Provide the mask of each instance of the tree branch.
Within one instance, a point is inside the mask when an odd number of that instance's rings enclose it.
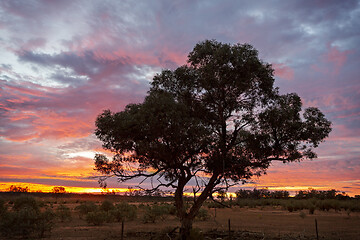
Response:
[[[231,206],[221,203],[223,202],[218,201],[213,198],[212,193],[209,197],[212,201],[222,206],[229,208],[231,208]]]

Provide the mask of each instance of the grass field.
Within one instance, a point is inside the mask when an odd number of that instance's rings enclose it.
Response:
[[[317,219],[319,239],[360,239],[360,212],[341,209],[323,211],[316,209],[312,214],[306,209],[289,212],[284,205],[272,205],[264,204],[260,206],[254,203],[251,207],[242,205],[229,208],[212,208],[204,207],[205,217],[201,220],[195,221],[194,226],[197,240],[204,239],[229,239],[229,219],[230,221],[231,239],[316,239],[315,220]],[[104,221],[100,223],[89,220],[87,214],[81,214],[79,206],[91,203],[97,206],[97,211],[113,211],[104,202],[110,203],[114,206],[124,201],[134,207],[137,216],[132,219],[124,219],[124,239],[171,239],[165,234],[180,225],[178,219],[170,213],[171,202],[163,204],[171,199],[117,198],[117,196],[98,196],[94,197],[80,196],[73,196],[69,197],[35,197],[41,209],[48,209],[54,212],[55,217],[52,221],[52,231],[44,235],[44,239],[121,239],[122,221],[117,222],[115,218],[107,218],[108,215],[95,215],[96,220],[104,216]],[[3,198],[4,206],[10,211],[16,204],[16,196]],[[59,218],[59,212],[61,208],[69,210],[70,218]],[[145,221],[150,209],[157,211],[157,215],[149,220]],[[283,202],[288,203],[294,200],[284,200]],[[9,239],[8,235],[0,239]]]

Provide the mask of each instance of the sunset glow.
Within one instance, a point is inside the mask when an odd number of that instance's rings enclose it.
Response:
[[[2,191],[3,192],[8,191],[11,186],[15,186],[19,187],[24,188],[28,187],[29,191],[32,192],[37,192],[50,193],[52,192],[54,187],[58,187],[56,186],[51,186],[51,185],[24,183],[13,182],[9,183],[0,183],[0,192]],[[104,189],[99,187],[97,188],[77,187],[73,187],[69,186],[71,187],[65,187],[66,194],[67,193],[92,193],[96,194],[107,193],[111,193],[113,192],[117,194],[121,194],[124,193],[129,192],[129,189],[125,188],[108,188]]]
[[[0,3],[0,191],[5,191],[12,185],[27,187],[32,191],[50,192],[54,186],[64,186],[67,192],[87,193],[101,193],[93,159],[96,153],[110,153],[102,150],[101,143],[94,135],[95,119],[103,110],[120,111],[129,103],[141,103],[146,95],[153,77],[163,69],[173,69],[186,63],[187,55],[197,42],[212,38],[225,43],[249,43],[257,49],[261,59],[272,64],[274,71],[275,85],[283,93],[297,92],[302,99],[304,107],[314,106],[319,108],[332,123],[333,130],[328,138],[315,150],[319,156],[316,160],[285,164],[276,162],[269,168],[267,175],[252,179],[253,182],[235,187],[232,192],[239,188],[267,188],[271,190],[286,190],[294,192],[311,188],[322,190],[334,189],[345,192],[351,196],[360,195],[360,48],[360,2],[355,0],[341,1],[330,1],[325,4],[321,1],[291,1],[284,3],[276,1],[135,1],[39,1],[17,1],[5,0]],[[108,190],[122,192],[131,187],[136,188],[139,181],[120,183],[114,178],[108,181]],[[144,183],[143,188],[150,184]]]

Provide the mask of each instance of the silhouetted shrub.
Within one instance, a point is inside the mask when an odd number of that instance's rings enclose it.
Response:
[[[16,210],[16,211],[26,207],[29,208],[30,208],[36,211],[39,211],[39,207],[38,203],[35,199],[34,197],[28,196],[21,196],[17,198],[16,198],[14,202],[13,209]]]
[[[137,215],[137,210],[136,206],[132,205],[129,204],[125,202],[122,202],[116,205],[115,206],[113,210],[111,210],[111,214],[114,216],[115,220],[119,222],[124,221],[130,221],[135,219]]]
[[[78,211],[80,218],[88,214],[88,213],[96,211],[98,208],[96,204],[92,202],[84,202],[80,204],[81,205],[76,206],[75,210]]]
[[[286,206],[286,207],[289,212],[293,212],[294,211],[294,207],[292,203],[291,203]]]
[[[36,229],[38,232],[39,237],[42,238],[45,236],[45,233],[49,233],[50,235],[53,225],[54,225],[53,220],[55,217],[55,216],[54,212],[50,209],[47,208],[45,211],[40,213],[36,226]]]
[[[266,199],[270,198],[279,199],[285,199],[289,198],[289,192],[287,191],[270,191],[266,189],[258,189],[254,188],[253,190],[249,190],[239,189],[239,190],[235,192],[237,200],[242,199]]]
[[[308,209],[309,209],[309,214],[314,214],[316,207],[314,204],[311,204]]]
[[[1,197],[0,200],[0,216],[5,213],[7,208],[6,207],[5,202]]]
[[[332,208],[331,203],[330,201],[326,200],[322,200],[317,202],[317,207],[322,211],[328,211]]]
[[[143,222],[146,223],[154,223],[155,221],[159,219],[161,220],[165,220],[166,216],[167,213],[168,215],[168,209],[166,206],[162,205],[159,205],[155,204],[157,205],[150,206],[146,208],[143,217]]]
[[[95,211],[93,212],[88,212],[86,215],[86,219],[87,223],[92,224],[96,226],[104,225],[102,224],[105,222],[106,222],[109,216],[107,215],[109,214],[103,211]]]
[[[61,222],[70,221],[72,220],[71,212],[70,208],[69,208],[66,206],[62,204],[60,204],[56,210],[56,215],[57,217]]]
[[[30,238],[37,237],[43,237],[46,233],[50,234],[53,224],[54,214],[51,210],[47,209],[43,211],[40,210],[36,201],[34,198],[26,196],[27,197],[20,197],[14,201],[14,205],[11,211],[6,211],[1,215],[0,222],[0,231],[3,236],[11,238],[14,237]]]
[[[100,210],[103,211],[108,212],[114,209],[114,206],[112,202],[108,200],[105,200],[105,202],[104,200],[100,206]]]
[[[200,209],[196,217],[197,220],[201,221],[205,221],[209,219],[210,217],[210,216],[207,210],[203,208],[200,208]]]

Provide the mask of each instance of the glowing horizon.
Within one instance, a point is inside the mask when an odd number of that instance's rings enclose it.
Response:
[[[52,185],[38,184],[15,182],[11,182],[9,183],[0,183],[0,192],[8,192],[10,187],[10,186],[14,186],[24,188],[28,188],[28,192],[33,192],[52,193],[54,187],[64,187],[66,193],[103,194],[113,193],[117,194],[121,194],[136,190],[141,190],[138,188],[131,188],[133,189],[125,188],[105,188],[99,187],[95,188],[87,187],[58,186]],[[310,190],[312,189],[322,191],[332,190],[334,188],[320,187],[298,186],[272,187],[263,187],[252,184],[251,185],[241,189],[246,189],[251,190],[255,188],[258,189],[266,189],[270,191],[288,191],[290,194],[290,196],[294,196],[297,192],[302,191]],[[226,193],[228,197],[233,196],[231,197],[236,197],[235,191],[239,189],[233,189]],[[193,196],[193,194],[189,188],[188,192],[183,193],[186,196]],[[346,193],[351,197],[353,197],[360,194],[356,193],[350,194]],[[200,192],[195,195],[200,196]],[[342,191],[337,191],[340,193]]]
[[[50,193],[52,192],[54,187],[64,187],[66,193],[107,193],[111,192],[118,193],[122,193],[129,192],[129,188],[105,188],[105,189],[100,187],[96,188],[84,187],[60,186],[39,184],[12,182],[10,183],[0,183],[0,192],[6,192],[9,190],[10,186],[15,186],[24,188],[28,187],[30,193],[31,192],[37,192]],[[134,190],[139,190],[137,189],[131,189]]]

